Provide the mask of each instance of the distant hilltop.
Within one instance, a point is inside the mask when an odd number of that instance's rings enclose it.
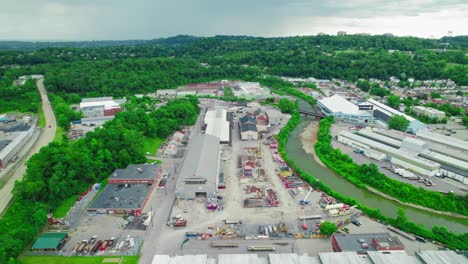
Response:
[[[430,39],[414,37],[397,37],[392,34],[387,33],[382,35],[370,35],[362,33],[351,35],[341,34],[334,36],[322,33],[315,36],[285,37],[274,37],[270,38],[247,36],[225,36],[199,37],[187,35],[181,35],[165,38],[160,38],[149,40],[110,40],[88,41],[16,41],[12,40],[6,41],[0,41],[0,51],[10,50],[27,51],[49,48],[92,48],[118,46],[136,46],[159,45],[165,45],[170,46],[187,44],[208,39],[233,40],[245,40],[249,39],[254,40],[268,40],[303,39],[311,40],[314,44],[319,45],[323,43],[329,43],[332,39],[348,40],[377,39],[387,38],[402,39],[416,39],[425,43],[429,46],[436,48],[441,45],[454,45],[464,47],[468,47],[468,36],[443,37],[439,39]]]

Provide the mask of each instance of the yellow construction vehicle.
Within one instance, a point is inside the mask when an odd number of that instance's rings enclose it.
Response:
[[[279,230],[284,233],[287,233],[288,231],[288,229],[283,222],[280,222],[279,226]]]

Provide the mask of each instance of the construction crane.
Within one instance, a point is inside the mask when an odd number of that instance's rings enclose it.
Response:
[[[300,200],[299,204],[302,205],[307,205],[311,202],[308,200],[307,199],[313,190],[313,189],[311,186],[309,191],[303,200]]]

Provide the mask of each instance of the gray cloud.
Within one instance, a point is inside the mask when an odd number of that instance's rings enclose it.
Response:
[[[414,17],[423,31],[427,31],[427,21],[438,17],[448,29],[457,29],[457,34],[467,34],[468,29],[464,29],[459,25],[465,22],[468,15],[468,3],[464,0],[396,0],[392,1],[384,0],[239,0],[138,0],[131,1],[121,0],[0,0],[0,39],[53,40],[133,39],[145,39],[185,34],[208,36],[219,34],[240,35],[274,36],[304,34],[312,34],[322,31],[331,33],[341,29],[359,32],[368,32],[369,25],[376,26],[368,21],[380,22],[381,33],[388,31],[387,28],[397,30],[399,34],[415,34],[406,31],[403,24],[401,31],[394,21],[394,17],[403,18]],[[451,15],[461,17],[464,21],[450,20]],[[433,17],[425,16],[430,13]]]

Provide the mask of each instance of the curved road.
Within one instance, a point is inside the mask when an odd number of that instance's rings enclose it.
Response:
[[[56,118],[53,111],[49,100],[43,83],[44,79],[42,78],[37,80],[36,84],[41,96],[42,102],[42,109],[44,113],[46,123],[44,128],[41,128],[41,134],[28,153],[28,154],[21,159],[21,163],[14,171],[12,176],[0,191],[0,216],[8,206],[8,205],[13,197],[11,193],[16,180],[20,180],[25,173],[26,169],[26,162],[29,158],[40,150],[44,146],[48,145],[54,138],[56,131],[57,126],[56,122]]]

